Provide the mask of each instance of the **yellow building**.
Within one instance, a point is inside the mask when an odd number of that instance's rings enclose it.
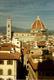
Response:
[[[8,43],[1,45],[0,46],[0,80],[16,80],[17,78],[17,60],[21,59],[20,58],[20,54],[18,52],[12,51],[11,50],[12,47],[14,50],[14,46],[10,44],[6,44]]]

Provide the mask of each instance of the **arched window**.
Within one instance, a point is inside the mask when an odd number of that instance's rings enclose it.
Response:
[[[12,74],[12,70],[10,69],[8,69],[8,75],[11,75]]]
[[[0,69],[0,75],[3,75],[3,69]]]
[[[0,78],[0,80],[5,80],[2,78]]]
[[[10,78],[9,78],[6,80],[14,80]]]
[[[8,29],[10,27],[9,23],[8,25]]]

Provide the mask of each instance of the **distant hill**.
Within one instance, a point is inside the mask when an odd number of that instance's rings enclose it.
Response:
[[[26,29],[14,27],[12,29],[13,32],[30,32],[30,29]],[[6,27],[0,27],[0,33],[3,32],[1,33],[6,33]]]
[[[54,35],[54,30],[49,30],[46,32],[50,35]]]
[[[14,27],[12,29],[13,32],[30,32],[30,29],[27,29]],[[0,33],[6,33],[6,27],[0,27]],[[48,30],[47,33],[51,35],[54,34],[54,30]]]
[[[17,32],[30,32],[30,29],[18,28],[14,27],[13,26],[12,31]]]

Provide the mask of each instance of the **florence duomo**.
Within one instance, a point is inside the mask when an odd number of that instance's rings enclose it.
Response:
[[[0,2],[0,80],[54,80],[54,21],[53,23],[54,19],[54,3],[53,5],[54,1],[52,0],[53,1],[41,0],[42,1],[38,0],[3,0],[1,1]],[[3,27],[5,28],[3,33]],[[1,28],[2,26],[2,30]]]
[[[35,21],[34,19],[34,23],[33,21],[31,29],[29,32],[13,32],[12,34],[12,23],[13,19],[10,17],[8,17],[7,22],[6,30],[5,39],[3,34],[2,36],[1,34],[0,38],[1,36],[0,49],[0,76],[1,74],[0,79],[3,80],[3,79],[10,80],[27,79],[25,80],[29,79],[27,80],[34,79],[34,80],[38,79],[38,76],[36,75],[43,74],[40,76],[44,75],[43,76],[48,72],[45,71],[46,72],[42,72],[46,69],[44,68],[48,69],[47,66],[51,65],[50,66],[50,69],[54,70],[52,67],[53,65],[54,67],[53,61],[54,63],[54,50],[53,45],[54,47],[53,35],[47,35],[47,30],[45,25],[42,20],[41,20],[39,16],[38,15]],[[47,62],[49,58],[49,65],[46,65]],[[50,73],[48,71],[49,75],[51,75],[51,70]],[[41,66],[42,68],[44,70],[41,70]],[[52,59],[52,63],[51,61]],[[45,65],[46,67],[44,67]],[[38,72],[40,73],[37,73]],[[52,74],[53,76],[53,73]]]

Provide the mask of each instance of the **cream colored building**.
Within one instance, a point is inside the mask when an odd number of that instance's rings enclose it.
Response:
[[[17,40],[19,39],[12,38],[12,44],[15,45],[15,51],[21,53],[21,45],[22,45],[21,41]]]
[[[0,80],[17,80],[17,60],[21,59],[20,58],[20,56],[19,52],[13,51],[14,49],[14,45],[7,43],[9,44],[5,43],[7,44],[4,43],[4,44],[0,46]],[[11,52],[11,47],[13,50]]]
[[[10,16],[7,20],[7,30],[6,28],[7,34],[6,33],[7,39],[11,39],[11,35],[12,29],[12,20]]]
[[[13,33],[13,36],[14,38],[19,40],[20,41],[25,42],[30,41],[34,41],[34,37],[35,38],[31,33],[15,33],[17,32]]]
[[[0,60],[0,80],[16,80],[16,78],[17,72],[16,74],[17,70],[17,64],[16,60]]]

